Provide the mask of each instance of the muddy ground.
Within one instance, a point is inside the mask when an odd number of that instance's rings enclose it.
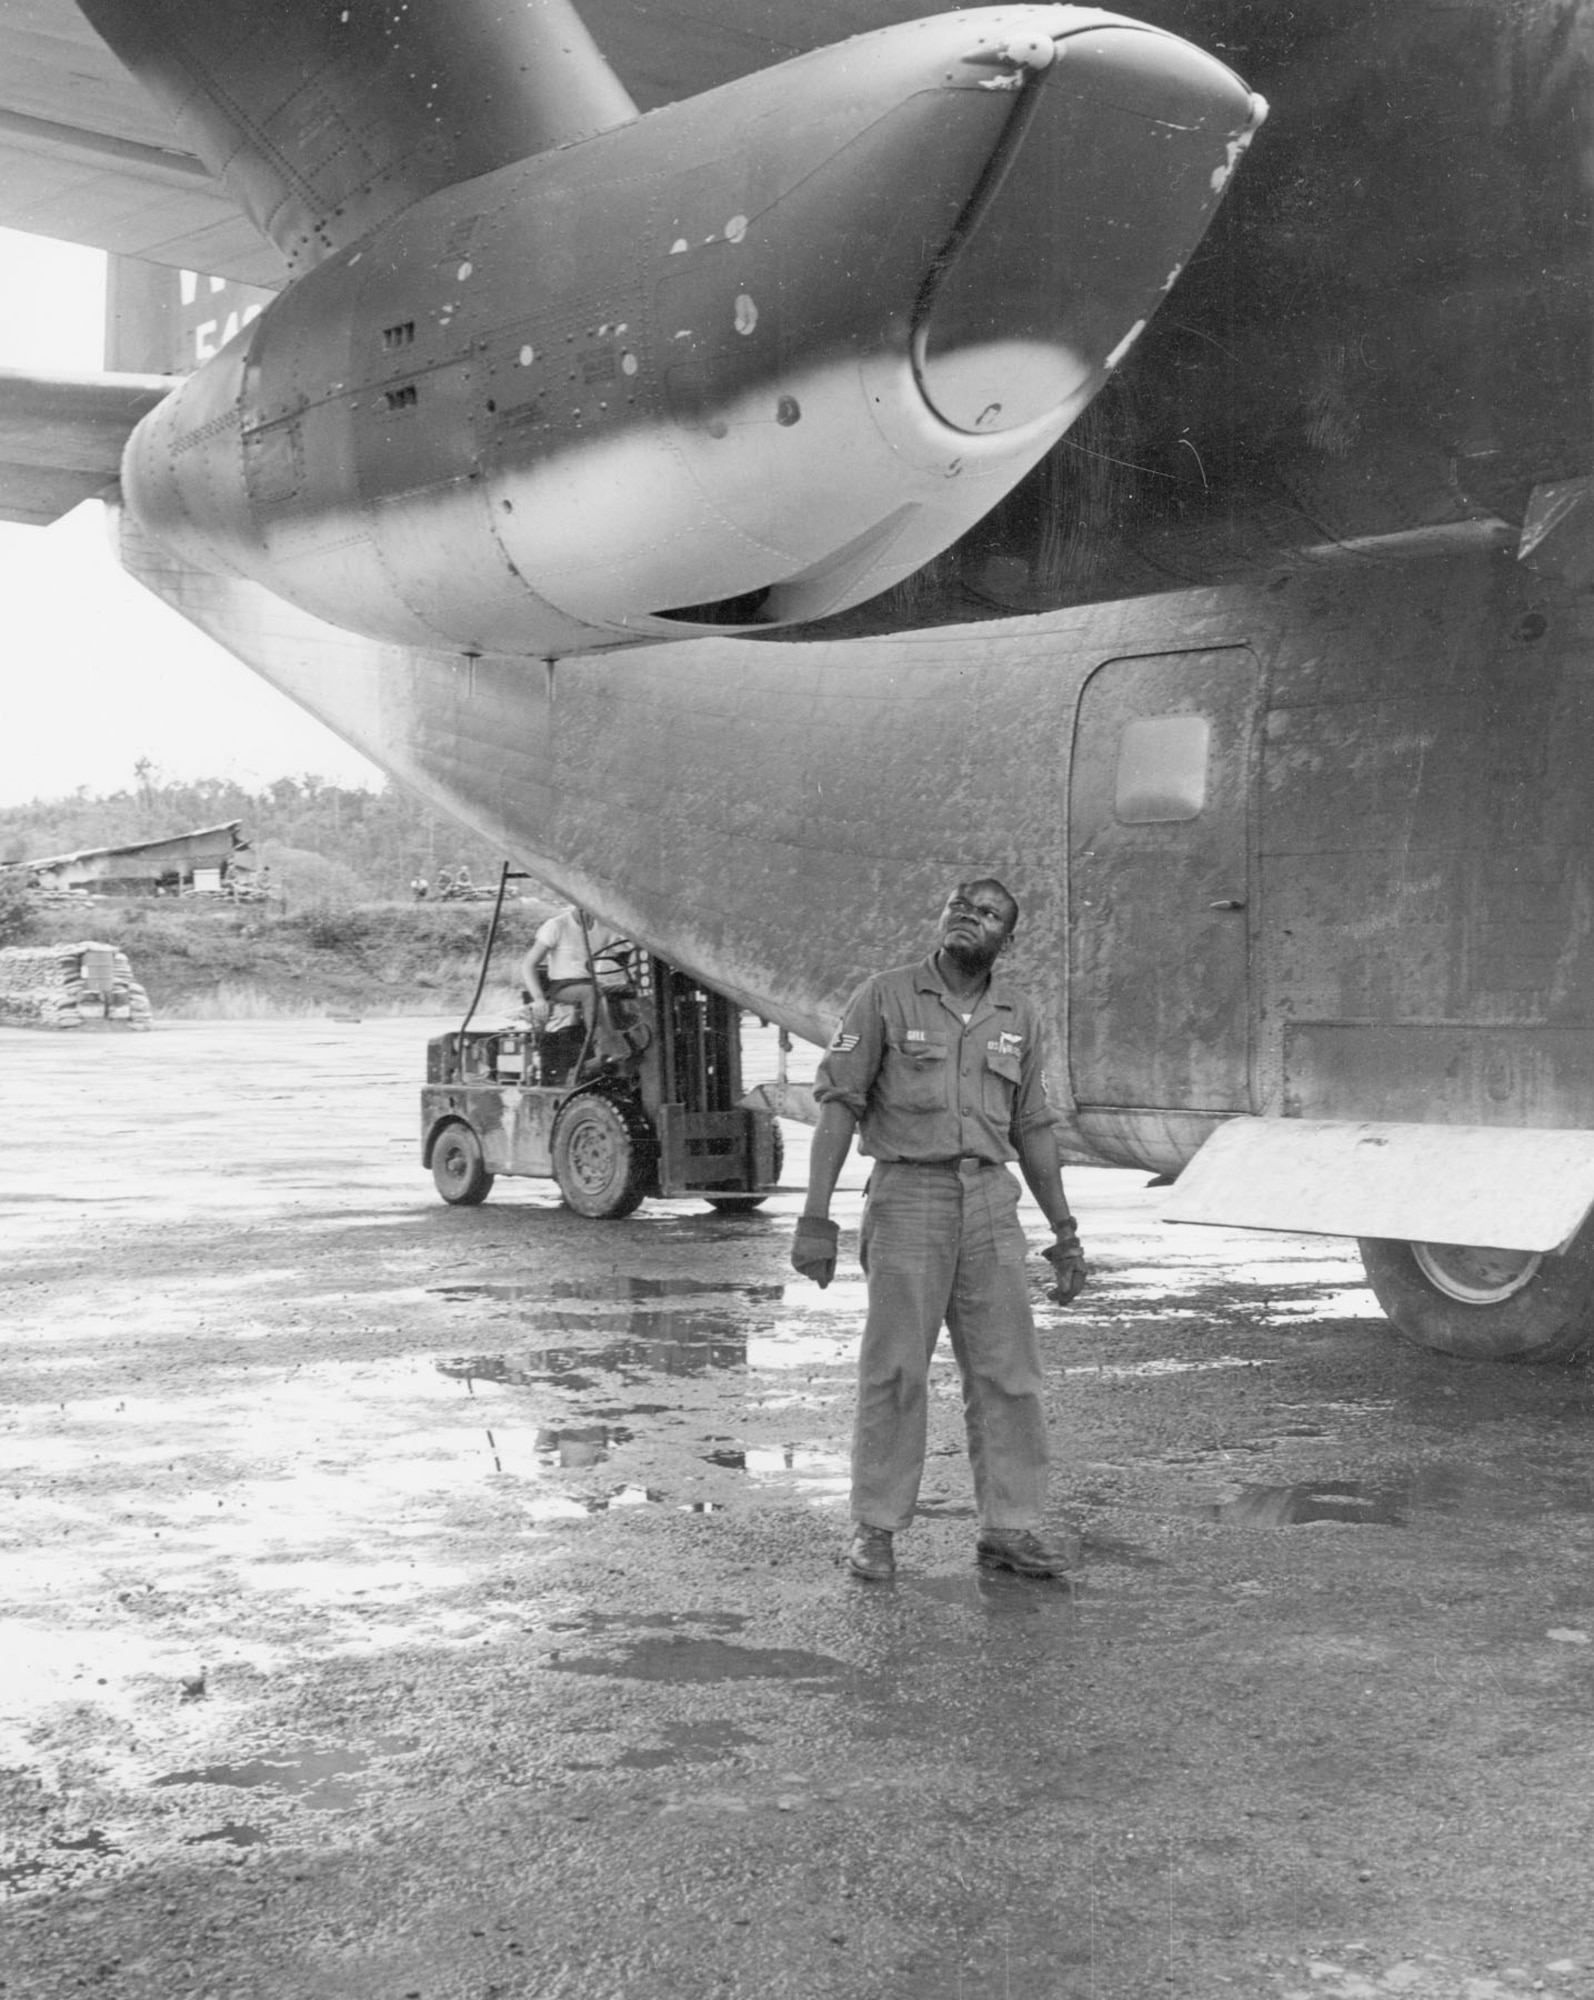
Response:
[[[1084,1529],[1085,1569],[1073,1589],[980,1574],[953,1372],[941,1363],[925,1502],[894,1587],[857,1585],[841,1574],[861,1172],[848,1170],[842,1278],[820,1295],[784,1263],[804,1149],[790,1127],[789,1192],[750,1218],[652,1202],[622,1224],[579,1221],[539,1183],[501,1181],[483,1209],[445,1209],[418,1164],[414,1129],[425,1022],[165,1024],[146,1036],[1,1033],[4,1558],[0,1694],[0,1993],[8,2000],[705,2000],[1218,2000],[1594,1996],[1590,1805],[1594,1797],[1594,1413],[1585,1370],[1469,1367],[1402,1347],[1382,1327],[1345,1244],[1163,1228],[1140,1176],[1071,1175],[1097,1280],[1078,1307],[1040,1309],[1055,1423],[1055,1519]]]

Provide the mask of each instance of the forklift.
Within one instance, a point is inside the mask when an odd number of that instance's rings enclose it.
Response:
[[[540,1027],[526,1013],[497,1028],[472,1029],[496,942],[510,869],[505,865],[485,942],[475,992],[460,1028],[430,1040],[421,1109],[422,1161],[444,1201],[461,1207],[484,1201],[498,1174],[555,1179],[569,1208],[594,1219],[622,1218],[647,1197],[701,1196],[722,1213],[756,1209],[779,1181],[783,1148],[775,1114],[741,1105],[740,1010],[728,999],[623,939],[586,955],[597,998],[590,1024],[575,1005],[557,1006]]]

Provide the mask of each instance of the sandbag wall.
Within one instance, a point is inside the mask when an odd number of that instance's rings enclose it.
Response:
[[[73,1028],[102,1025],[147,1029],[151,1023],[151,1007],[145,990],[133,979],[127,954],[109,945],[86,940],[75,944],[0,948],[0,1024],[52,1028]]]

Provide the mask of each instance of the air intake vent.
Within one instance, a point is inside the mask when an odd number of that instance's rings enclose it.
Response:
[[[688,624],[739,627],[770,622],[768,615],[771,587],[765,586],[746,593],[705,604],[663,610],[652,614],[658,618]]]

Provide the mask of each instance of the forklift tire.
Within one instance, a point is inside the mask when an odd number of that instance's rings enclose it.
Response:
[[[455,1119],[442,1127],[434,1138],[431,1157],[431,1168],[435,1186],[444,1201],[452,1205],[476,1205],[484,1201],[492,1188],[495,1177],[486,1167],[480,1142],[472,1126]]]
[[[560,1110],[552,1135],[553,1175],[569,1208],[592,1219],[617,1219],[635,1210],[651,1180],[653,1163],[646,1126],[639,1116],[628,1118],[623,1108],[607,1096],[593,1091],[570,1098]]]

